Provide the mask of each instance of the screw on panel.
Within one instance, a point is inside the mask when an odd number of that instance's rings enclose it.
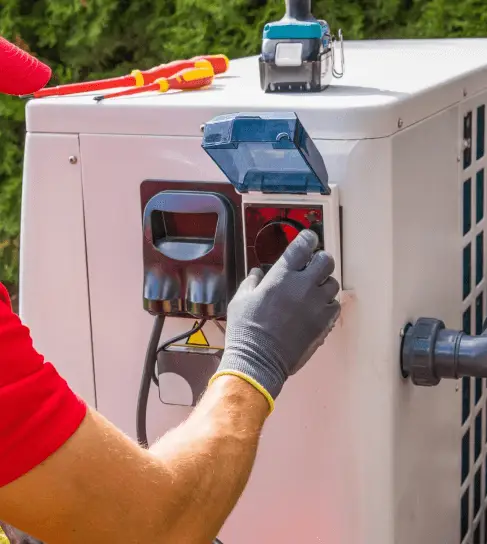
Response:
[[[398,128],[402,128],[404,123],[403,122],[403,121],[400,117],[398,120]]]
[[[467,97],[468,91],[467,93],[467,89],[464,88],[463,91],[463,97]]]
[[[78,160],[79,159],[75,156],[70,156],[69,159],[69,163],[73,165],[76,164],[77,164]]]

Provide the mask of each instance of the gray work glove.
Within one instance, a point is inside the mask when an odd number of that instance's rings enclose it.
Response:
[[[301,369],[327,337],[340,313],[340,305],[335,299],[340,285],[331,275],[335,267],[333,258],[323,251],[315,251],[318,245],[318,237],[313,231],[306,230],[301,232],[287,248],[281,257],[265,276],[260,269],[252,269],[237,291],[228,308],[225,350],[219,367],[211,382],[219,375],[228,374],[240,376],[253,385],[268,399],[271,409],[287,378]]]

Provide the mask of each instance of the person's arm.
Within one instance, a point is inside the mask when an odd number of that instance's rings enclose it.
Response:
[[[254,460],[261,428],[269,412],[267,400],[250,385],[235,377],[222,377],[213,383],[186,422],[166,435],[148,451],[142,449],[94,410],[89,410],[71,393],[66,384],[33,348],[28,331],[6,305],[5,292],[0,302],[0,415],[0,477],[0,519],[49,544],[125,542],[209,544],[218,532],[244,488]]]
[[[45,462],[0,490],[0,518],[49,544],[91,544],[111,542],[181,544],[211,544],[244,488],[253,463],[262,425],[268,413],[268,405],[264,397],[239,378],[223,377],[214,382],[188,420],[178,428],[164,436],[150,451],[143,450],[99,414],[90,410],[77,432]]]

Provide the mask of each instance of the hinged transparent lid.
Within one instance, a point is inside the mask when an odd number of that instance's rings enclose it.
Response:
[[[219,116],[205,124],[202,146],[234,186],[239,193],[255,191],[266,193],[304,194],[311,193],[329,194],[328,175],[323,159],[295,113],[279,113],[242,113]]]

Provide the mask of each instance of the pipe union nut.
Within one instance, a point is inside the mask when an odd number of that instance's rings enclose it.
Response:
[[[439,331],[445,328],[445,324],[439,320],[431,318],[419,318],[416,323],[407,330],[404,340],[402,351],[402,365],[403,371],[409,375],[413,383],[418,386],[434,386],[438,385],[441,379],[435,374],[435,347],[437,338]]]

